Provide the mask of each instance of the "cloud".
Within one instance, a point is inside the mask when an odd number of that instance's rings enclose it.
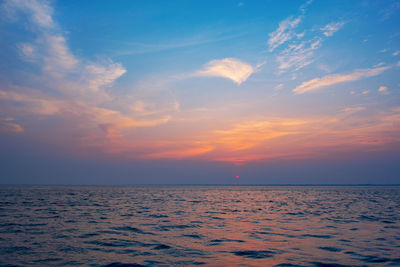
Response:
[[[299,10],[302,15],[296,16],[290,16],[284,20],[280,22],[278,28],[274,31],[269,34],[268,44],[269,46],[269,51],[272,52],[278,47],[296,37],[299,39],[304,38],[305,32],[300,33],[296,33],[294,30],[301,22],[308,6],[313,2],[310,0],[300,6]]]
[[[215,148],[210,154],[212,160],[229,162],[241,164],[252,161],[264,161],[280,159],[319,158],[341,152],[361,151],[366,152],[400,145],[400,111],[400,107],[372,112],[364,113],[365,107],[360,106],[347,108],[333,116],[293,117],[267,117],[254,120],[244,120],[235,124],[226,130],[216,131],[211,140]]]
[[[269,41],[268,39],[269,51],[271,52],[278,47],[286,42],[290,40],[296,35],[294,31],[294,30],[298,25],[301,21],[302,17],[300,16],[295,18],[291,16],[280,23],[277,29],[269,34]]]
[[[53,72],[57,66],[56,72],[60,72],[60,70],[70,70],[78,64],[78,60],[72,55],[67,46],[65,38],[59,34],[45,33],[42,37],[45,47],[47,53],[43,55],[44,65],[44,69],[49,72]]]
[[[360,80],[360,79],[379,75],[390,67],[378,67],[380,68],[360,69],[348,74],[337,74],[325,76],[326,77],[317,78],[304,82],[300,85],[296,87],[293,91],[296,94],[302,94],[318,90],[322,88],[330,86],[335,84],[353,81]]]
[[[26,75],[28,87],[14,85],[11,81],[1,85],[0,94],[0,113],[9,116],[0,120],[0,130],[6,132],[31,134],[32,128],[37,128],[41,138],[50,143],[57,138],[59,144],[87,151],[92,148],[105,153],[115,153],[125,158],[146,159],[176,159],[195,157],[207,160],[218,160],[240,162],[279,158],[312,156],[317,157],[322,153],[328,153],[336,148],[362,146],[369,147],[399,141],[399,112],[385,113],[361,118],[362,113],[360,107],[346,109],[333,116],[307,118],[255,117],[242,118],[244,114],[227,119],[232,110],[227,108],[222,112],[200,110],[196,115],[179,113],[179,103],[173,99],[167,102],[159,89],[169,86],[159,85],[157,79],[149,79],[148,83],[139,88],[135,86],[130,88],[130,92],[118,95],[117,82],[127,71],[121,63],[106,59],[100,62],[92,62],[78,56],[69,48],[67,39],[52,17],[52,8],[38,1],[16,1],[14,13],[21,9],[31,15],[30,22],[23,21],[32,32],[27,38],[35,34],[34,38],[29,42],[25,40],[17,46],[20,56],[35,67],[23,70],[36,69]],[[227,58],[211,61],[192,76],[207,76],[227,78],[238,84],[247,80],[258,68],[236,59]],[[320,46],[319,38],[312,38],[303,44],[300,41],[294,44],[288,55],[298,55],[299,61],[281,61],[297,69],[311,60],[312,52]],[[349,73],[359,77],[374,76],[373,69]],[[40,10],[30,7],[31,2],[44,9]],[[375,72],[382,72],[385,67],[375,68]],[[307,36],[298,33],[293,39]],[[320,87],[328,86],[329,82],[325,81]],[[317,90],[315,83],[308,86],[314,86],[313,90]],[[218,116],[223,120],[216,120],[214,116]],[[320,83],[325,78],[333,75],[320,78]],[[351,80],[342,78],[341,82]],[[44,18],[37,18],[41,13]],[[277,90],[283,86],[278,84]],[[292,19],[291,23],[298,23]]]
[[[295,120],[280,118],[273,118],[263,121],[251,121],[239,124],[228,130],[221,130],[215,131],[218,137],[216,137],[217,143],[226,147],[233,151],[245,150],[258,145],[263,142],[283,136],[297,133],[298,126],[306,122],[299,120]]]
[[[35,48],[33,45],[26,43],[22,43],[18,45],[17,46],[20,51],[21,55],[21,56],[24,60],[29,61],[33,61],[33,60],[35,56]]]
[[[381,19],[382,21],[386,20],[390,18],[395,14],[397,13],[400,8],[400,2],[394,1],[393,1],[390,6],[384,8],[379,11],[380,16],[381,14]],[[391,1],[386,2],[387,3]]]
[[[10,117],[6,117],[4,118],[0,118],[0,132],[11,133],[18,134],[23,132],[24,130],[22,126],[14,122],[13,123],[14,119]]]
[[[64,101],[54,99],[35,90],[20,90],[14,87],[12,91],[10,90],[5,91],[0,89],[0,100],[4,100],[8,103],[12,102],[21,104],[15,107],[20,111],[24,113],[28,113],[40,115],[54,115],[58,113],[62,110],[64,105]]]
[[[400,49],[399,51],[395,51],[393,54],[393,56],[396,56],[400,54]]]
[[[170,112],[176,109],[177,103],[166,105],[157,102],[164,109],[158,109],[156,104],[151,105],[146,103],[146,110],[131,110],[132,100],[139,101],[141,96],[129,93],[121,97],[115,94],[110,88],[127,70],[120,64],[108,59],[97,62],[88,61],[73,54],[63,33],[52,17],[53,9],[49,6],[47,1],[38,1],[10,0],[5,3],[5,8],[8,15],[22,13],[26,16],[9,18],[10,22],[29,24],[27,30],[32,33],[26,36],[34,36],[31,42],[24,42],[17,45],[18,55],[41,72],[33,71],[26,76],[30,87],[19,86],[19,81],[10,79],[6,84],[2,84],[0,92],[0,113],[9,114],[25,124],[34,125],[50,118],[55,118],[62,123],[62,127],[45,129],[47,135],[39,138],[67,140],[78,145],[103,147],[105,152],[110,149],[111,144],[124,139],[130,139],[126,132],[131,128],[152,127],[167,123],[171,118]],[[20,132],[24,130],[23,126],[11,121],[0,121],[1,130]],[[58,131],[58,135],[53,134]]]
[[[388,92],[388,87],[384,86],[380,86],[378,89],[378,92],[386,94],[390,92]]]
[[[322,40],[319,38],[314,39],[316,40],[304,41],[296,45],[290,45],[284,50],[276,57],[279,64],[279,69],[282,71],[286,70],[290,68],[294,68],[296,70],[303,68],[313,62],[313,51],[319,48],[321,45]]]
[[[49,6],[47,1],[29,0],[6,0],[3,7],[6,12],[6,14],[10,19],[14,19],[18,13],[24,13],[24,15],[28,15],[33,23],[43,28],[52,28],[55,26],[52,17],[53,10],[51,6]]]
[[[307,1],[300,9],[302,14],[297,17],[291,16],[280,23],[278,28],[274,32],[270,32],[268,41],[269,51],[272,52],[278,47],[287,43],[283,50],[278,53],[276,59],[279,64],[279,71],[281,73],[290,69],[297,71],[307,66],[313,62],[314,52],[321,47],[322,43],[326,37],[330,37],[344,25],[344,22],[332,22],[321,28],[323,36],[316,35],[312,36],[313,30],[307,31],[308,35],[307,36],[305,31],[298,33],[295,30],[301,21],[305,14],[306,8],[313,1]],[[303,38],[308,37],[308,40]]]
[[[192,76],[200,76],[221,77],[226,78],[231,80],[239,85],[248,79],[249,77],[255,70],[251,65],[242,61],[232,58],[226,58],[219,60],[212,60],[204,66],[203,70],[198,71]]]
[[[49,73],[47,74],[54,74],[70,70],[80,62],[72,55],[67,46],[65,38],[52,18],[53,10],[47,1],[29,0],[7,0],[3,6],[3,10],[5,10],[7,17],[12,21],[20,19],[25,20],[29,20],[29,29],[33,32],[37,34],[38,38],[32,43],[22,43],[17,46],[23,59],[27,61],[34,61],[42,65],[43,69]],[[17,16],[20,12],[24,16]]]
[[[345,23],[343,22],[332,22],[321,28],[321,30],[325,36],[329,37],[333,36],[333,34],[339,30]]]
[[[366,109],[364,106],[360,106],[356,107],[350,107],[342,109],[341,111],[345,113],[350,114],[357,112],[362,111]]]
[[[90,78],[88,82],[88,88],[93,91],[99,91],[103,87],[112,85],[113,82],[126,73],[126,69],[119,63],[111,63],[106,66],[95,64],[91,64],[86,66],[85,68]]]

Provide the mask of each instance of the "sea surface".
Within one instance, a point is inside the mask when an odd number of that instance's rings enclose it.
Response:
[[[39,266],[70,266],[74,265],[99,266],[191,266],[198,265],[225,266],[400,266],[400,187],[366,186],[119,186],[0,186],[0,265]]]

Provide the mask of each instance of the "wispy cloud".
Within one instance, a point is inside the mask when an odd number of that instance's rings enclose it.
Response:
[[[47,1],[31,0],[5,0],[3,7],[4,12],[5,10],[5,15],[10,19],[14,20],[21,12],[25,16],[27,15],[31,17],[32,22],[42,28],[53,28],[55,25],[52,18],[53,10]]]
[[[24,23],[29,22],[29,29],[35,36],[33,41],[16,44],[20,57],[42,71],[38,73],[31,73],[29,77],[33,81],[30,88],[15,85],[10,81],[7,85],[3,85],[0,91],[1,111],[6,111],[16,118],[29,116],[41,120],[47,117],[54,117],[64,122],[64,131],[75,131],[73,135],[77,138],[85,138],[85,145],[96,143],[104,145],[108,142],[113,142],[117,139],[124,138],[125,130],[138,127],[150,127],[167,123],[171,118],[168,111],[177,109],[175,104],[161,112],[154,111],[150,114],[146,111],[131,110],[132,102],[122,101],[109,89],[127,70],[119,63],[107,59],[100,62],[92,62],[75,56],[68,46],[67,41],[62,31],[53,18],[53,9],[46,1],[7,0],[3,6],[10,21],[16,23],[20,22]],[[2,129],[10,129],[17,133],[23,131],[24,127],[14,122],[8,121],[1,121]],[[141,99],[137,95],[135,101]],[[129,95],[125,99],[133,98]],[[16,16],[21,13],[25,16]]]
[[[301,14],[297,16],[290,16],[279,23],[279,25],[277,29],[269,34],[268,44],[270,53],[272,52],[278,47],[291,40],[295,37],[298,39],[304,38],[305,33],[304,31],[300,33],[296,33],[295,30],[301,22],[303,18],[307,7],[313,2],[310,0],[300,6],[299,10]]]
[[[44,47],[46,53],[42,54],[42,58],[44,65],[44,71],[52,72],[57,69],[57,72],[70,70],[78,65],[78,60],[72,54],[67,46],[66,42],[65,37],[60,34],[54,34],[50,32],[47,32],[41,36],[41,40],[39,45],[44,43]]]
[[[324,36],[315,36],[307,40],[300,40],[305,35],[301,33],[300,37],[294,40],[288,44],[286,48],[281,51],[276,57],[279,64],[279,70],[282,72],[292,68],[295,71],[299,70],[305,67],[314,62],[314,55],[315,51],[319,49],[326,37],[330,37],[345,24],[342,22],[334,22],[329,24],[322,28]]]
[[[296,94],[302,94],[318,90],[322,88],[330,86],[335,84],[347,82],[354,81],[369,77],[376,76],[380,74],[390,67],[378,67],[380,68],[360,69],[355,71],[351,73],[345,74],[335,74],[313,79],[302,83],[292,91]]]
[[[111,54],[119,56],[130,55],[144,54],[165,51],[173,50],[182,48],[186,48],[221,42],[237,38],[243,35],[242,33],[237,33],[231,34],[230,32],[222,34],[220,32],[212,31],[198,33],[192,36],[183,37],[178,39],[167,40],[163,43],[158,42],[156,43],[145,43],[129,41],[117,40],[101,40],[107,42],[111,42],[121,48],[117,50],[110,51]]]
[[[125,73],[126,73],[126,69],[119,63],[111,63],[106,66],[95,64],[86,65],[85,68],[90,79],[88,81],[88,88],[93,91],[99,91],[102,87],[112,85],[112,83],[120,77]]]
[[[279,62],[279,66],[280,72],[291,68],[298,70],[312,63],[313,61],[312,57],[315,49],[316,50],[320,47],[322,42],[321,38],[317,38],[309,41],[304,41],[298,44],[294,45],[290,45],[277,56],[277,61]]]
[[[11,133],[18,134],[23,132],[24,130],[22,126],[16,123],[15,122],[13,118],[9,117],[4,117],[6,118],[0,118],[0,132]]]
[[[330,37],[344,25],[344,22],[332,22],[321,28],[322,34],[313,34],[313,30],[304,30],[300,32],[296,32],[296,29],[304,17],[305,15],[306,8],[311,2],[310,0],[300,7],[301,15],[297,16],[291,16],[282,21],[279,25],[277,29],[269,34],[268,44],[270,52],[273,52],[277,47],[282,46],[285,48],[276,55],[276,59],[279,64],[280,73],[292,68],[295,71],[302,69],[313,62],[314,52],[321,47],[322,43],[326,37]]]
[[[366,108],[363,106],[359,106],[357,107],[348,107],[341,110],[341,111],[345,113],[350,114],[365,110]]]
[[[17,46],[21,54],[21,58],[26,61],[34,61],[36,50],[35,52],[35,48],[33,45],[26,43],[22,43],[18,45]]]
[[[284,86],[285,85],[281,83],[281,84],[276,85],[274,88],[275,91],[277,91],[281,90]]]
[[[219,60],[212,60],[206,64],[202,70],[196,72],[193,76],[221,77],[226,78],[231,80],[239,85],[248,79],[249,77],[255,70],[250,64],[244,62],[237,59],[231,58],[226,58]]]
[[[277,29],[269,34],[269,41],[268,39],[269,51],[271,52],[278,47],[291,39],[296,36],[294,30],[298,25],[301,21],[302,17],[301,16],[295,17],[292,16],[280,22],[280,23]]]
[[[29,29],[36,34],[38,38],[33,43],[21,43],[17,45],[23,60],[34,61],[37,63],[42,65],[43,69],[49,73],[52,73],[71,70],[73,68],[80,62],[73,56],[66,44],[66,40],[58,26],[54,21],[52,17],[53,13],[53,9],[47,1],[29,0],[7,0],[2,6],[7,18],[12,21],[27,20],[30,22]]]
[[[390,19],[393,15],[397,13],[400,8],[400,2],[396,1],[393,1],[390,6],[384,8],[379,11],[379,12],[382,17],[381,18],[382,21]]]
[[[333,36],[333,34],[339,30],[345,23],[343,22],[332,22],[321,28],[321,30],[325,36],[329,37]]]

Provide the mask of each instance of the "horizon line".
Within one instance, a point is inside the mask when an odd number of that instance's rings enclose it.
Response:
[[[24,184],[0,184],[0,186],[111,186],[120,187],[125,186],[129,187],[140,186],[150,186],[148,187],[155,186],[153,187],[160,186],[400,186],[400,184],[377,184],[373,183],[353,184],[315,184],[311,183],[287,184],[181,184],[177,183],[163,184],[39,184],[41,183]]]

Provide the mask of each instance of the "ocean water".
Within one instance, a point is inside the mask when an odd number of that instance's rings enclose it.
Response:
[[[0,186],[0,265],[41,266],[89,265],[94,266],[185,266],[199,265],[222,266],[373,266],[400,266],[400,187],[361,186],[165,186]]]

